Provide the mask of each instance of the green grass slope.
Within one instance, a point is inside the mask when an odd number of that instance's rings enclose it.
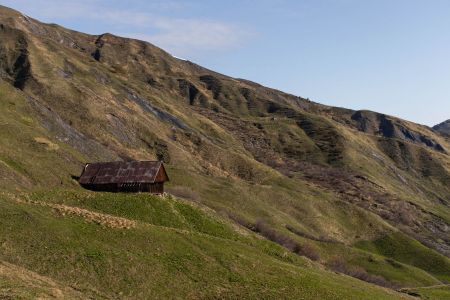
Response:
[[[47,277],[42,276],[21,267],[0,261],[0,298],[3,299],[85,299],[86,296],[82,293],[66,286],[62,285]]]
[[[29,269],[33,269],[42,276],[54,279],[90,297],[101,298],[147,298],[152,295],[167,298],[249,298],[334,299],[338,298],[355,299],[390,299],[407,298],[407,296],[317,268],[310,262],[270,242],[258,239],[251,235],[243,235],[236,232],[233,227],[199,208],[180,200],[143,195],[131,195],[92,193],[57,192],[59,193],[14,196],[6,195],[1,196],[1,249],[0,260]],[[117,228],[114,219],[118,217],[136,221],[129,229]],[[100,221],[87,217],[86,211],[96,212],[109,217]],[[69,208],[75,207],[67,204],[78,204],[80,208],[91,208],[73,212]],[[14,283],[3,283],[3,290],[14,288]],[[69,203],[62,206],[50,206],[56,203]],[[110,207],[104,203],[114,203]]]
[[[368,251],[388,257],[392,258],[400,262],[415,266],[427,271],[436,277],[446,282],[450,281],[450,278],[448,270],[450,269],[450,261],[427,247],[401,233],[394,233],[371,242],[364,241],[357,243],[357,246]]]
[[[422,299],[433,300],[437,300],[446,299],[450,298],[450,286],[448,285],[441,285],[439,286],[435,286],[420,288],[411,289],[405,290],[407,293],[413,296],[418,297]]]

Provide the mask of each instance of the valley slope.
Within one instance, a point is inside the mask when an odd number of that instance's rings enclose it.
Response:
[[[146,298],[151,293],[169,297],[274,297],[367,298],[408,297],[390,289],[438,286],[450,282],[450,137],[428,127],[372,111],[358,111],[326,106],[241,79],[228,77],[171,55],[146,42],[105,34],[95,36],[69,30],[54,24],[44,24],[0,5],[0,179],[1,193],[0,279],[5,268],[26,270],[30,290],[36,287],[35,281],[43,280],[50,289],[37,293],[105,298]],[[159,197],[86,192],[79,187],[76,178],[87,161],[160,159],[165,162],[171,179],[167,190],[174,196],[162,201]],[[135,224],[118,228],[101,223],[93,212]],[[334,274],[330,269],[390,288],[386,289],[343,275]],[[15,288],[13,282],[1,291]]]

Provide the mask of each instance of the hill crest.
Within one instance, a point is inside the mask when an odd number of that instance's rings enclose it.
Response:
[[[450,135],[450,119],[434,126],[433,129],[442,133],[444,133],[448,135]]]

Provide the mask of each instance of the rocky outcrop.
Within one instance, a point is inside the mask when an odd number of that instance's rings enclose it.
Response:
[[[178,79],[178,84],[180,92],[181,95],[187,99],[190,105],[199,105],[199,104],[204,107],[208,107],[208,103],[207,99],[194,84],[187,80],[183,79]]]
[[[11,82],[16,88],[23,89],[28,79],[31,79],[31,68],[28,51],[28,44],[25,35],[20,31],[3,24],[0,24],[0,40],[8,42],[0,42],[0,78],[6,79],[6,80]]]
[[[356,111],[351,117],[354,125],[359,130],[368,133],[388,138],[392,138],[421,144],[440,152],[446,152],[446,150],[436,141],[432,138],[408,128],[396,119],[392,117],[382,114],[369,111]]]
[[[443,122],[439,124],[434,126],[433,129],[436,131],[446,135],[450,136],[450,119],[448,120]]]

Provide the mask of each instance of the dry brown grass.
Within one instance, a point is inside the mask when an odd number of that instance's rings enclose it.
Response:
[[[20,203],[25,203],[38,205],[52,208],[56,210],[59,214],[63,216],[70,215],[80,217],[89,222],[95,223],[109,228],[130,229],[136,227],[137,224],[136,221],[124,218],[102,213],[94,212],[89,210],[71,206],[60,204],[49,203],[37,201],[33,201],[29,200],[25,201],[18,198],[15,198],[16,201]]]
[[[53,205],[48,205],[58,211],[62,216],[68,215],[72,215],[76,216],[81,217],[87,221],[99,224],[106,227],[113,228],[130,229],[136,227],[136,222],[132,220],[127,219],[106,214],[94,212],[76,207],[66,206],[68,205],[51,204]]]

